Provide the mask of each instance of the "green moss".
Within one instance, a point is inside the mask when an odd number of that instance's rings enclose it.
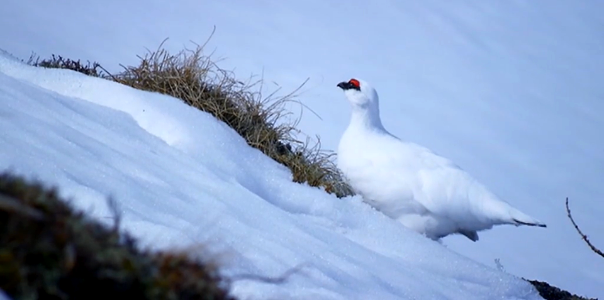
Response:
[[[28,182],[16,176],[1,174],[0,179],[0,288],[15,299],[86,299],[93,295],[98,298],[131,299],[231,299],[215,269],[200,261],[191,259],[185,254],[157,253],[138,249],[134,239],[118,230],[117,226],[107,227],[75,210],[64,200],[59,198],[56,190],[45,188],[36,182]]]

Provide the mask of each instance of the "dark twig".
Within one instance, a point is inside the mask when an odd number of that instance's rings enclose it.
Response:
[[[117,233],[118,232],[120,228],[122,215],[118,203],[114,198],[110,197],[107,201],[108,206],[114,218],[113,231]]]
[[[100,64],[96,64],[96,66],[102,70],[106,74],[108,74],[105,76],[109,76],[113,81],[118,81],[118,79],[106,69],[101,65]]]
[[[587,244],[591,249],[593,251],[597,254],[603,257],[604,257],[604,253],[593,245],[589,240],[587,236],[583,233],[575,222],[572,216],[570,211],[568,197],[566,199],[566,207],[567,215],[571,221],[573,225],[582,238]]]
[[[280,284],[286,281],[289,277],[295,273],[300,271],[304,267],[309,264],[301,264],[288,270],[281,275],[277,277],[267,277],[258,275],[248,274],[243,274],[235,275],[229,278],[229,281],[249,280],[258,281],[270,284]]]

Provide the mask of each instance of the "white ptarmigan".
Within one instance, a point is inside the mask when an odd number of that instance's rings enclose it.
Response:
[[[419,145],[403,141],[388,132],[382,124],[379,111],[379,99],[376,90],[363,80],[353,79],[337,84],[344,92],[352,107],[350,123],[341,138],[338,149],[337,164],[355,192],[361,195],[363,200],[386,215],[397,220],[407,227],[435,240],[451,234],[461,234],[473,241],[479,240],[478,231],[490,229],[495,225],[506,224],[546,227],[546,225],[522,212],[500,199],[466,172],[448,160]]]

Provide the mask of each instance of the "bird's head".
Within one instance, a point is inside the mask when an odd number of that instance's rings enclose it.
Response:
[[[366,82],[362,80],[353,78],[348,81],[340,82],[337,86],[343,90],[347,98],[352,105],[357,107],[366,108],[373,107],[377,108],[378,104],[378,95],[375,89]]]

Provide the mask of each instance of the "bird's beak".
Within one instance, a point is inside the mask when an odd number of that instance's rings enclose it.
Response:
[[[341,82],[337,84],[337,87],[342,88],[340,89],[346,90],[350,88],[349,85],[349,83],[347,82]]]

